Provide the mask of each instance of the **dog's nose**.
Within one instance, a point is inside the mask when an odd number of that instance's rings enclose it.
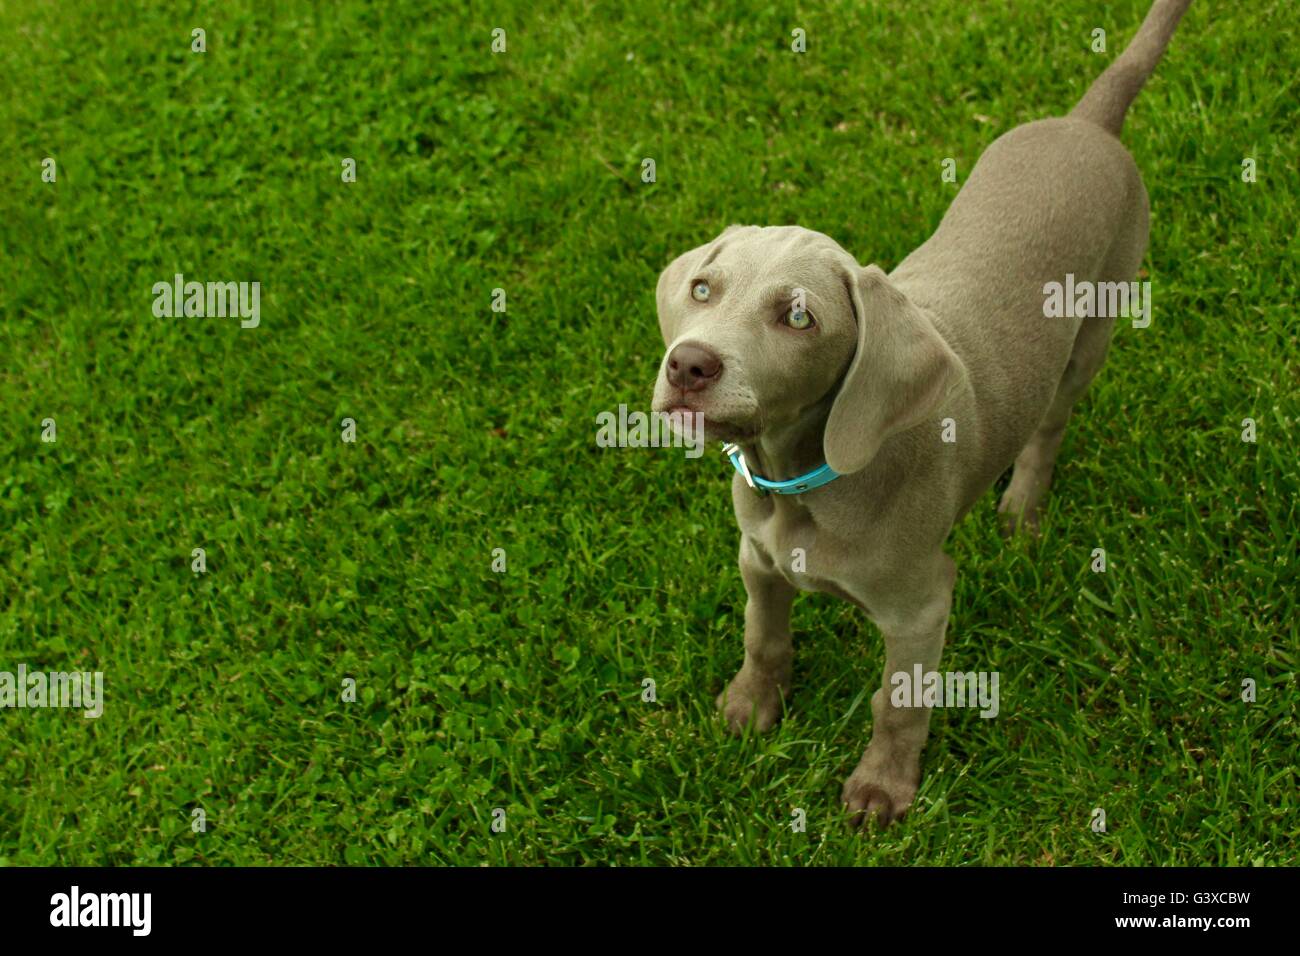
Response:
[[[668,356],[667,377],[670,384],[686,391],[698,391],[708,386],[722,372],[722,362],[716,354],[701,346],[689,343],[682,343],[675,347]]]

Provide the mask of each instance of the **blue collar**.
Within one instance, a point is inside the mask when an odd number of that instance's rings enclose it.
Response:
[[[823,464],[817,468],[800,476],[783,481],[773,481],[751,473],[740,449],[736,444],[724,444],[723,453],[728,456],[735,469],[752,489],[756,490],[760,495],[770,492],[782,495],[796,495],[827,484],[840,476],[827,464]]]

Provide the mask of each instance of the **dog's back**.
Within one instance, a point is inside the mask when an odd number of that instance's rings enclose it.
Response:
[[[1137,167],[1118,139],[1125,112],[1158,59],[1190,0],[1157,0],[1132,43],[1095,82],[1069,116],[1027,123],[1006,133],[986,149],[930,239],[899,264],[890,279],[919,306],[929,312],[937,328],[969,369],[974,407],[954,410],[954,417],[976,430],[966,451],[979,459],[968,463],[968,498],[972,503],[1030,440],[1057,393],[1083,324],[1098,319],[1044,315],[1045,287],[1052,283],[1126,283],[1135,277],[1148,242],[1149,202]]]
[[[1084,318],[1044,316],[1045,286],[1072,274],[1078,283],[1132,280],[1147,245],[1147,196],[1135,165],[1119,142],[1083,121],[1057,118],[1031,123],[1008,132],[987,149],[932,237],[899,264],[890,279],[920,307],[929,311],[937,328],[968,368],[976,409],[953,417],[978,424],[978,440],[970,443],[983,464],[969,473],[971,499],[982,493],[1029,439],[1056,393]]]

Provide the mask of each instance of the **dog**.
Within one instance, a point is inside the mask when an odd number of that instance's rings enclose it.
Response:
[[[1149,200],[1138,170],[1119,138],[1126,112],[1160,59],[1190,0],[1156,0],[1132,43],[1095,81],[1069,115],[1017,126],[987,147],[930,238],[888,274],[875,265],[862,266],[829,236],[798,227],[729,226],[717,239],[675,258],[659,276],[655,301],[666,350],[654,389],[653,411],[670,416],[703,414],[707,440],[721,440],[735,469],[731,495],[740,532],[739,565],[746,592],[743,665],[716,701],[730,729],[768,731],[782,715],[792,677],[791,605],[798,590],[827,592],[855,604],[879,627],[885,642],[884,680],[871,699],[873,730],[863,756],[843,787],[842,800],[853,822],[891,823],[907,811],[917,792],[932,708],[892,702],[891,677],[936,670],[943,648],[957,569],[942,547],[952,527],[1011,464],[1015,469],[997,508],[1008,530],[1036,531],[1067,420],[1105,359],[1115,317],[1047,316],[1044,293],[1054,283],[1126,283],[1135,278],[1149,239]]]

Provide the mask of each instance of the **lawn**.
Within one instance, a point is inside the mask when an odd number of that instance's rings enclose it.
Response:
[[[859,835],[846,825],[837,798],[871,731],[867,696],[880,680],[882,640],[857,609],[820,595],[796,603],[796,687],[787,719],[766,738],[730,739],[714,714],[713,698],[741,662],[742,591],[728,465],[718,452],[597,447],[597,414],[648,405],[661,354],[653,287],[664,264],[733,223],[806,225],[888,270],[930,233],[983,148],[1014,124],[1067,111],[1138,28],[1147,0],[974,3],[416,3],[201,2],[185,5],[18,0],[0,5],[0,669],[103,671],[105,713],[0,709],[0,864],[818,864],[1295,864],[1298,859],[1296,620],[1300,422],[1297,334],[1297,46],[1293,3],[1194,4],[1124,129],[1151,196],[1152,326],[1118,325],[1109,360],[1068,431],[1042,538],[1002,541],[990,493],[949,540],[959,571],[945,667],[1001,672],[1001,714],[937,713],[915,809],[898,827]],[[153,286],[180,273],[196,281],[259,281],[261,320],[155,316]],[[1091,51],[1093,29],[1107,30],[1108,52]]]

